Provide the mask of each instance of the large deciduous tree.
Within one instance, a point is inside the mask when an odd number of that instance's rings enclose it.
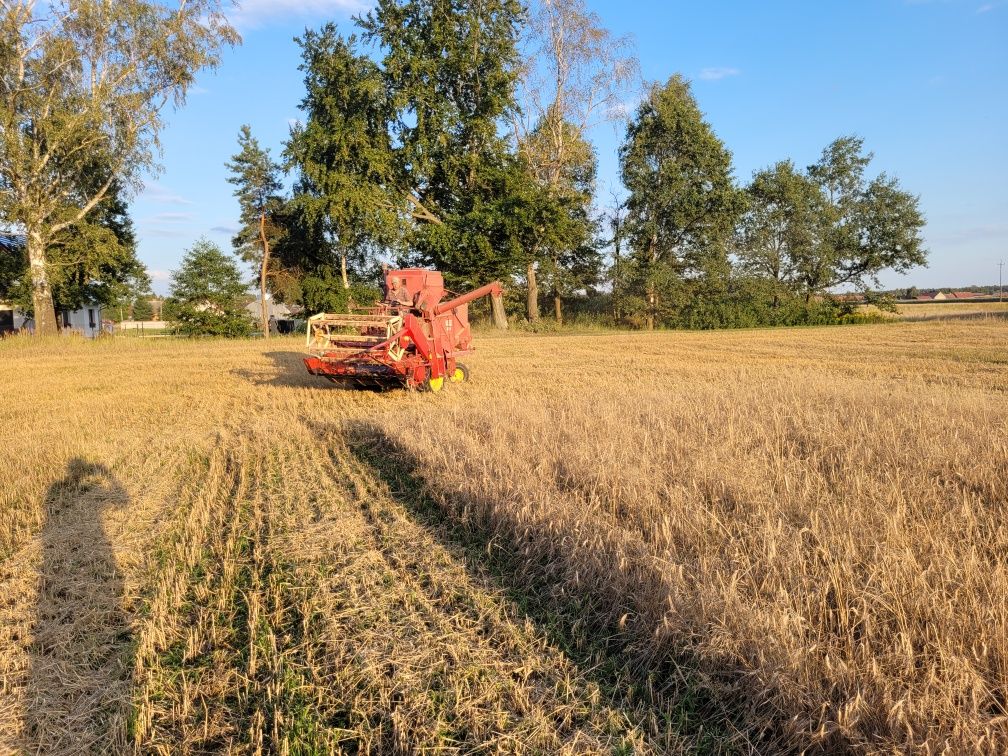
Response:
[[[628,126],[626,140],[620,150],[622,179],[628,191],[625,233],[633,250],[633,284],[642,297],[646,326],[652,329],[663,307],[670,314],[689,304],[719,296],[729,272],[728,247],[745,200],[733,181],[730,153],[704,119],[685,78],[675,74],[667,83],[653,85]]]
[[[587,272],[598,267],[584,264],[585,253],[593,247],[583,240],[595,232],[590,206],[594,198],[595,153],[587,140],[588,131],[603,121],[625,118],[623,100],[629,88],[638,82],[639,66],[628,37],[615,37],[603,24],[598,15],[587,8],[584,0],[539,0],[532,5],[526,43],[531,54],[520,69],[519,94],[521,109],[511,111],[518,152],[529,171],[569,212],[566,241],[539,239],[528,252],[526,271],[528,318],[533,321],[539,317],[537,269],[545,266],[552,271],[555,311],[560,319],[562,290],[573,281],[583,282]]]
[[[819,242],[796,260],[797,277],[801,283],[806,300],[840,285],[851,285],[864,289],[869,283],[878,286],[878,273],[887,268],[902,273],[928,262],[922,234],[925,221],[919,206],[919,198],[901,189],[898,180],[883,173],[870,180],[864,174],[874,155],[864,152],[863,138],[847,135],[836,140],[825,149],[817,162],[808,168],[808,177],[817,183],[823,195],[823,209],[819,217],[823,230]]]
[[[198,70],[217,65],[222,46],[238,41],[237,34],[222,17],[218,0],[180,0],[175,6],[149,0],[69,0],[41,3],[31,0],[8,0],[0,4],[0,218],[24,230],[38,334],[53,333],[56,328],[48,251],[59,234],[82,223],[118,183],[129,189],[144,171],[154,169],[165,105],[181,105]],[[95,165],[103,166],[102,180],[93,187],[90,180]]]
[[[422,225],[414,242],[434,263],[447,252],[446,236],[463,237],[467,214],[480,212],[493,195],[487,190],[508,162],[507,144],[498,131],[501,121],[515,108],[514,89],[519,62],[517,42],[525,11],[517,0],[483,0],[466,4],[448,0],[381,0],[361,21],[364,41],[375,45],[383,57],[380,68],[390,108],[389,130],[395,149],[394,191],[404,199],[410,217]],[[425,228],[447,226],[428,236],[423,233]]]
[[[801,261],[809,258],[821,240],[824,230],[823,225],[824,199],[816,182],[797,170],[791,161],[780,161],[771,168],[758,171],[746,190],[748,204],[740,228],[738,253],[743,270],[748,274],[769,283],[773,307],[777,309],[782,298],[792,294],[797,283]]]
[[[228,182],[236,186],[234,193],[239,202],[241,227],[231,242],[240,257],[257,269],[259,282],[261,327],[265,339],[269,337],[268,285],[271,246],[282,232],[282,226],[276,221],[284,203],[281,193],[280,166],[272,160],[268,150],[261,147],[257,139],[252,135],[250,126],[242,125],[239,137],[240,151],[225,165],[231,172]]]

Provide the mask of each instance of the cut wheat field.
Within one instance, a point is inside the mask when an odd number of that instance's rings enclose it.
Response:
[[[5,454],[0,479],[0,752],[363,753],[987,752],[1008,750],[1008,320],[735,332],[532,336],[481,334],[470,382],[437,394],[346,392],[304,374],[298,341],[0,341],[0,437]]]

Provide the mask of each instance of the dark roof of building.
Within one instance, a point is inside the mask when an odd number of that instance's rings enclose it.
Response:
[[[7,251],[13,251],[22,249],[24,246],[24,236],[4,233],[0,233],[0,249]]]

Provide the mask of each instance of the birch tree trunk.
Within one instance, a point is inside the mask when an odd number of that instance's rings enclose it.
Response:
[[[29,231],[26,237],[26,244],[31,274],[35,329],[35,335],[53,335],[57,333],[57,324],[52,291],[49,283],[45,255],[45,242],[37,232]]]

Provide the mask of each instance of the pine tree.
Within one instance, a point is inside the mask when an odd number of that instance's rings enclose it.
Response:
[[[153,310],[149,296],[139,296],[134,302],[132,306],[132,319],[136,321],[150,321],[153,317]]]
[[[234,195],[238,198],[241,210],[241,228],[232,241],[234,248],[245,261],[255,266],[258,271],[261,302],[261,327],[264,338],[269,337],[268,286],[271,246],[282,231],[276,220],[276,216],[284,204],[281,197],[280,166],[270,158],[269,149],[263,149],[252,135],[249,125],[243,125],[239,137],[240,150],[226,166],[231,172],[228,182],[236,186]]]
[[[433,265],[446,274],[451,285],[466,286],[513,274],[523,263],[528,230],[517,225],[513,209],[531,198],[529,180],[499,129],[513,108],[518,62],[517,42],[524,11],[517,0],[485,0],[479,3],[458,3],[447,0],[383,0],[359,22],[364,43],[373,46],[376,63],[357,51],[356,38],[340,39],[331,26],[302,38],[306,89],[304,127],[294,130],[286,153],[302,174],[294,200],[305,210],[307,229],[323,217],[331,245],[361,265],[375,249],[394,249],[403,262]]]

